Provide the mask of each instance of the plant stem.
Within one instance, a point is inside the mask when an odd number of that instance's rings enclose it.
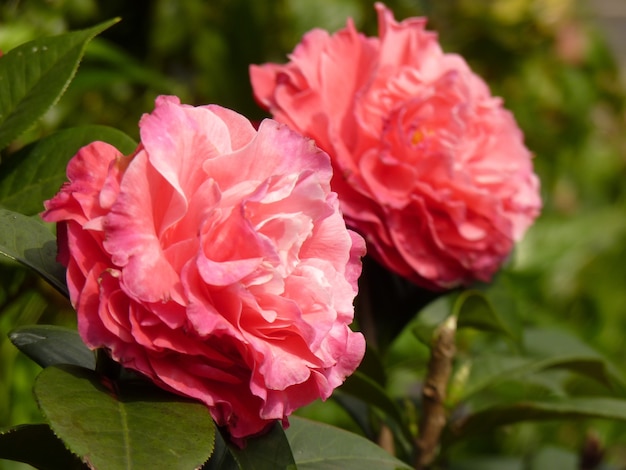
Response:
[[[457,321],[455,316],[450,316],[438,329],[434,335],[427,375],[424,382],[422,393],[423,406],[417,441],[417,457],[415,463],[415,469],[422,470],[432,464],[437,454],[441,434],[446,422],[446,411],[444,405],[448,383],[452,368],[452,362],[455,352],[455,337]]]

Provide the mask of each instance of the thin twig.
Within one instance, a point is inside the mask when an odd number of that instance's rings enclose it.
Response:
[[[422,415],[420,419],[419,434],[417,440],[417,455],[415,466],[417,470],[426,469],[434,460],[437,454],[441,434],[446,422],[446,411],[444,405],[448,383],[452,368],[452,362],[455,352],[456,316],[450,316],[439,328],[434,336],[432,349],[422,393],[423,403]]]

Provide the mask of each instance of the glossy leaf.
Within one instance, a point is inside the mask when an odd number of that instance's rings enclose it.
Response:
[[[460,419],[451,425],[445,438],[448,442],[462,438],[466,436],[477,435],[498,426],[522,422],[567,419],[596,418],[626,421],[626,400],[607,398],[564,398],[553,401],[526,401],[490,407]]]
[[[110,470],[140,468],[190,469],[199,467],[212,455],[215,439],[215,426],[205,405],[175,396],[143,382],[111,382],[92,371],[81,367],[65,365],[49,367],[43,370],[36,380],[34,391],[39,405],[55,434],[61,438],[72,451],[94,468]]]
[[[63,295],[68,296],[65,278],[65,268],[56,261],[57,252],[56,239],[48,227],[38,220],[15,212],[0,208],[0,254],[15,260],[36,271]]]
[[[71,364],[93,370],[95,369],[95,355],[82,341],[77,331],[63,327],[51,325],[39,325],[35,326],[27,326],[14,329],[9,336],[10,340],[17,348],[42,367],[61,364]]]
[[[132,139],[122,132],[110,127],[93,125],[73,128],[59,131],[28,146],[12,155],[10,159],[0,168],[0,206],[27,215],[34,215],[44,210],[43,201],[52,197],[66,180],[66,167],[69,160],[82,147],[94,141],[102,141],[110,143],[125,154],[130,154],[135,150],[136,144]]]
[[[240,449],[234,445],[230,445],[230,450],[235,459],[242,470],[274,470],[276,469],[295,470],[296,466],[289,443],[281,424],[276,422],[272,428],[268,433],[258,437],[248,439],[244,449]]]
[[[55,435],[47,424],[28,424],[18,426],[0,434],[0,459],[3,459],[26,463],[40,470],[77,469],[87,469],[85,465],[65,447],[62,441]]]
[[[367,469],[386,470],[403,470],[413,468],[392,456],[376,444],[356,434],[321,423],[297,417],[290,417],[290,426],[285,432],[291,446],[298,470],[363,470]]]
[[[25,131],[55,103],[65,90],[75,73],[87,42],[119,20],[111,20],[88,29],[36,40],[28,42],[11,50],[0,58],[0,148],[3,148]]]

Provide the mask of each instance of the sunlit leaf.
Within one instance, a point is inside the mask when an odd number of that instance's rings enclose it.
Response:
[[[290,443],[298,470],[363,470],[367,469],[386,470],[403,470],[413,468],[392,456],[376,444],[356,434],[321,423],[297,417],[290,417],[291,425],[285,432]]]
[[[66,448],[61,440],[55,435],[47,424],[27,424],[16,427],[0,433],[0,459],[22,462],[41,470],[76,469],[83,469],[87,468],[81,461]]]
[[[0,254],[15,260],[36,271],[63,295],[68,296],[65,278],[65,268],[56,261],[57,251],[56,238],[42,222],[15,212],[0,208]]]
[[[77,331],[63,327],[51,325],[37,325],[17,328],[12,331],[9,336],[14,345],[38,364],[43,367],[60,364],[71,364],[94,370],[95,366],[95,355],[82,341]]]
[[[43,201],[52,197],[59,189],[62,183],[66,181],[66,167],[69,160],[80,148],[94,141],[103,141],[111,144],[125,154],[129,154],[135,150],[136,144],[132,139],[122,132],[110,127],[93,125],[73,128],[59,131],[28,146],[13,154],[7,162],[0,167],[0,206],[27,215],[34,215],[44,210]]]
[[[48,367],[41,372],[36,381],[34,390],[39,405],[55,434],[61,438],[72,451],[95,468],[111,470],[137,468],[147,468],[190,469],[199,467],[212,455],[215,439],[215,427],[207,408],[198,402],[192,402],[160,390],[153,386],[142,382],[109,382],[94,372],[81,367],[65,365]]]
[[[119,20],[111,20],[88,29],[31,41],[13,49],[0,58],[0,148],[4,147],[26,130],[44,113],[53,105],[64,92],[75,73],[87,42],[95,36]]]

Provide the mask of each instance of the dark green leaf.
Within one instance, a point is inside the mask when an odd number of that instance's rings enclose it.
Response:
[[[75,73],[87,42],[119,20],[111,20],[88,29],[47,38],[43,38],[28,42],[11,50],[0,59],[0,150],[26,130],[44,113],[53,105],[64,92]]]
[[[498,426],[528,421],[559,420],[589,418],[618,420],[626,421],[626,400],[607,398],[564,398],[554,401],[527,401],[491,407],[471,414],[452,423],[445,438],[446,441],[456,440],[468,436],[477,435]]]
[[[51,365],[64,364],[71,364],[94,370],[95,366],[95,354],[84,345],[77,331],[67,328],[51,325],[38,325],[17,328],[12,331],[9,336],[13,344],[31,359],[44,368]]]
[[[248,439],[245,447],[243,450],[233,445],[230,446],[230,450],[239,466],[243,470],[295,470],[296,466],[289,443],[281,424],[276,422],[268,433],[258,437]]]
[[[386,470],[403,470],[412,468],[389,454],[376,444],[358,435],[324,424],[297,417],[290,417],[290,427],[285,431],[291,446],[298,470],[363,470],[367,469]]]
[[[75,155],[80,148],[94,141],[103,141],[111,144],[125,154],[130,154],[135,150],[136,144],[132,139],[122,132],[110,127],[93,125],[80,127],[59,131],[28,146],[13,155],[0,169],[0,206],[27,215],[33,215],[43,211],[43,201],[52,197],[59,189],[62,183],[66,181],[66,167],[70,158]]]
[[[346,411],[360,430],[368,439],[375,440],[378,434],[372,424],[372,414],[370,406],[367,403],[360,399],[348,394],[344,394],[339,391],[335,391],[332,396],[333,401],[334,401]]]
[[[53,430],[73,452],[95,468],[111,470],[135,468],[145,468],[190,469],[200,467],[212,455],[215,439],[215,427],[208,410],[204,405],[175,396],[143,382],[109,382],[94,372],[80,367],[66,365],[49,367],[43,370],[36,380],[34,391],[40,407]]]
[[[33,269],[37,272],[62,294],[68,296],[65,278],[65,268],[56,261],[57,250],[56,239],[47,226],[40,221],[15,212],[0,208],[0,254],[16,260],[24,265]]]
[[[83,469],[88,468],[66,448],[61,440],[57,438],[47,424],[29,424],[15,427],[5,432],[0,433],[0,459],[4,459],[26,463],[38,469],[44,470],[73,469]]]
[[[402,431],[406,439],[412,439],[411,434],[399,408],[394,401],[390,398],[382,387],[365,375],[357,371],[346,379],[344,383],[338,390],[339,392],[351,395],[362,400],[366,403],[379,409],[389,418],[394,420]]]
[[[229,447],[226,443],[220,432],[215,432],[215,445],[214,450],[209,460],[202,466],[202,470],[240,470],[240,468],[232,454]]]
[[[358,371],[364,374],[372,379],[381,386],[384,386],[386,382],[386,373],[379,352],[369,344],[367,344],[365,355],[358,368]]]

